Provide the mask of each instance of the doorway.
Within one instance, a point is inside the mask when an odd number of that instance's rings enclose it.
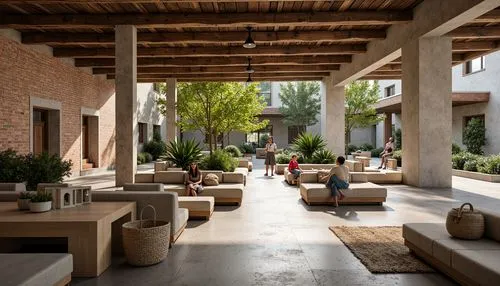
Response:
[[[98,137],[99,139],[98,128],[98,116],[88,115],[82,114],[81,123],[81,150],[82,166],[82,170],[86,170],[96,168],[98,168],[99,164]]]
[[[32,136],[33,140],[33,153],[37,155],[45,152],[49,152],[48,145],[48,110],[38,109],[33,109],[33,132]]]

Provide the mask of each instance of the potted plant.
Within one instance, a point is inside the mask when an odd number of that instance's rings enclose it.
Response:
[[[31,201],[29,205],[31,213],[32,212],[43,212],[50,211],[52,207],[52,197],[51,193],[48,193],[44,191],[39,191],[41,192],[37,192],[37,194],[31,197]]]
[[[28,192],[21,192],[18,199],[17,198],[18,209],[21,210],[28,210],[30,209],[29,204],[31,200],[32,194]]]

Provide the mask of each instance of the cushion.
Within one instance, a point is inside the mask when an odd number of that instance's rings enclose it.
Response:
[[[0,183],[0,191],[7,191],[18,192],[22,192],[26,191],[26,187],[24,183]]]
[[[244,188],[243,184],[221,184],[217,186],[208,186],[204,187],[204,191],[198,196],[210,196],[214,197],[216,202],[218,198],[242,198],[243,194],[243,190]]]
[[[318,175],[317,172],[307,171],[303,171],[305,172],[301,173],[300,179],[301,183],[317,183],[318,179]]]
[[[223,182],[223,171],[219,170],[203,170],[201,171],[202,177],[202,179],[204,179],[206,175],[210,174],[214,174],[218,176],[218,180],[219,182]]]
[[[500,242],[500,213],[484,209],[480,210],[484,217],[485,221],[485,237],[494,240],[498,242]]]
[[[204,178],[203,180],[203,184],[207,186],[215,186],[219,185],[219,180],[217,175],[213,174],[207,174]]]
[[[318,183],[327,183],[327,179],[329,179],[325,176],[328,176],[330,172],[331,171],[325,170],[320,170],[317,172],[317,176],[318,180],[317,178]]]
[[[368,177],[366,173],[360,172],[350,172],[350,182],[357,183],[369,182],[368,181]]]
[[[159,171],[161,172],[156,172],[154,176],[154,181],[155,183],[174,184],[184,184],[186,180],[186,172],[182,171]]]
[[[357,200],[356,198],[365,198],[384,198],[387,196],[387,192],[386,188],[370,183],[354,183],[349,185],[349,189],[343,191],[347,199],[352,202]],[[320,183],[301,183],[300,187],[301,197],[307,197],[310,201],[319,202],[324,202],[326,203],[332,200],[331,192],[324,184]]]
[[[135,183],[153,183],[154,181],[154,173],[139,173],[135,174]]]
[[[205,196],[191,197],[193,196],[185,196],[183,197],[179,197],[179,207],[187,209],[191,212],[192,211],[209,211],[213,210],[215,201],[213,197]]]
[[[421,250],[428,254],[432,256],[432,251],[433,241],[437,239],[448,239],[450,236],[447,231],[444,224],[436,223],[408,223],[403,225],[403,237]]]
[[[223,175],[223,182],[226,183],[244,183],[244,174],[239,172],[224,172]]]
[[[452,262],[452,253],[457,250],[485,250],[489,249],[494,250],[500,250],[500,244],[492,240],[487,239],[477,240],[464,240],[451,237],[445,239],[438,239],[434,241],[432,251],[434,257],[443,263],[450,267]]]
[[[125,191],[164,191],[164,187],[163,184],[159,183],[138,183],[134,184],[124,184],[123,189]]]
[[[176,227],[174,231],[176,232],[170,234],[172,236],[178,232],[187,222],[189,217],[189,213],[188,209],[184,208],[178,208],[176,213],[177,215],[175,219],[176,219]]]
[[[452,268],[467,276],[479,285],[498,285],[498,281],[500,281],[500,250],[458,250],[453,253],[452,260]]]

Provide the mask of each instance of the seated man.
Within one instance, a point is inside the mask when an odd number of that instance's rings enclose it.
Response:
[[[292,183],[296,183],[297,178],[299,177],[302,172],[302,170],[299,166],[297,160],[297,155],[293,154],[290,161],[288,167],[289,172],[293,174],[294,175],[294,179]]]
[[[394,147],[394,143],[393,137],[390,137],[388,142],[386,144],[383,152],[381,154],[380,152],[381,159],[381,163],[378,169],[382,169],[382,168],[386,169],[387,165],[387,160],[392,154]]]
[[[344,198],[344,194],[342,193],[341,189],[347,189],[349,186],[349,169],[344,165],[345,159],[343,156],[339,156],[336,161],[336,165],[330,171],[326,185],[331,191],[334,198],[334,202],[336,207],[338,207],[338,199],[342,200]]]

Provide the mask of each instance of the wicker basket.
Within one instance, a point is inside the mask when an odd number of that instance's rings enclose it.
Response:
[[[484,217],[479,211],[475,211],[471,203],[465,203],[459,208],[454,208],[448,212],[446,223],[446,228],[450,235],[457,238],[470,240],[474,240],[479,239],[483,236],[484,232]],[[469,206],[469,209],[466,209],[465,206]]]
[[[156,210],[152,205],[148,205],[141,209],[140,216],[140,220],[125,223],[122,225],[123,245],[126,258],[129,264],[137,266],[146,266],[155,264],[160,262],[167,257],[170,240],[170,222],[158,221],[156,219]],[[154,220],[143,220],[143,210],[149,207],[152,208],[154,212]]]

